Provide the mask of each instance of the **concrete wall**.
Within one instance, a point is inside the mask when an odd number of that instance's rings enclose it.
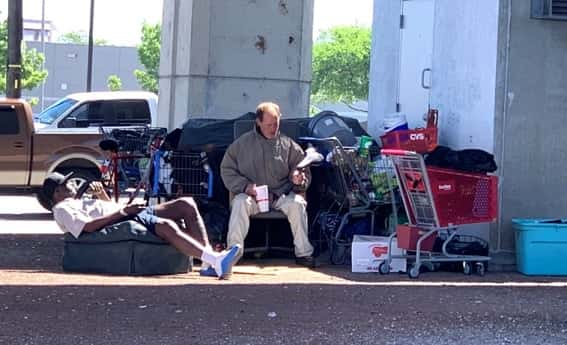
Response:
[[[450,0],[436,0],[435,5],[434,45],[432,67],[431,107],[439,109],[440,133],[440,143],[449,146],[454,149],[477,148],[493,153],[494,133],[495,89],[498,21],[498,2],[493,0],[458,1]]]
[[[44,92],[44,106],[48,106],[57,100],[71,93],[86,91],[88,45],[53,43],[46,43],[46,54],[45,67],[49,73],[46,82]],[[116,75],[120,77],[123,90],[142,90],[133,73],[135,69],[144,69],[138,59],[136,47],[95,46],[93,52],[92,91],[107,91],[107,80],[110,75]],[[35,97],[39,99],[40,103],[33,108],[34,112],[41,112],[41,85],[33,90],[23,90],[24,97]],[[26,42],[27,48],[41,51],[41,43],[35,42]]]
[[[395,112],[397,100],[398,91],[400,48],[400,34],[399,17],[401,13],[401,6],[400,1],[384,0],[374,0],[373,19],[372,44],[371,52],[369,98],[368,121],[368,132],[376,138],[383,132],[382,127],[384,115]]]
[[[501,222],[502,231],[499,237],[494,239],[503,250],[514,250],[514,235],[511,225],[511,217],[567,217],[567,193],[562,192],[567,178],[566,164],[567,160],[567,138],[565,131],[567,116],[567,22],[530,19],[530,1],[501,0],[501,20],[499,61],[503,61],[498,75],[497,102],[499,110],[496,119],[496,143],[500,174],[504,176],[501,188],[502,195]]]
[[[496,80],[498,24],[498,2],[491,0],[461,1],[446,0],[435,0],[434,42],[432,65],[431,106],[439,109],[441,143],[457,149],[474,147],[493,152],[494,139],[495,86]],[[384,115],[396,111],[400,68],[405,66],[399,66],[400,52],[400,36],[399,19],[401,6],[400,1],[384,0],[375,0],[370,79],[369,114],[369,132],[375,136],[379,134]]]
[[[181,125],[189,116],[205,116],[215,118],[232,118],[253,110],[260,101],[273,100],[279,103],[285,116],[307,116],[310,90],[313,5],[313,0],[275,1],[222,0],[210,1],[193,1],[165,0],[162,24],[162,51],[160,69],[160,85],[159,123],[170,128]]]

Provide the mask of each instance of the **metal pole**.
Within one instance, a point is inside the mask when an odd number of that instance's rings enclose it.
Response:
[[[93,33],[94,11],[94,0],[91,0],[90,5],[90,23],[89,30],[88,51],[87,74],[87,79],[86,92],[90,92],[92,88],[92,67],[93,45]]]
[[[42,53],[44,57],[42,64],[42,70],[46,69],[45,68],[45,58],[46,60],[45,46],[45,0],[42,0],[41,31],[41,41]],[[45,86],[46,82],[45,79],[42,83],[41,88],[41,111],[45,110],[44,109],[45,101],[44,103],[45,93]]]
[[[22,31],[22,0],[9,0],[8,17],[8,56],[7,75],[6,96],[9,98],[21,98],[21,66],[22,60],[21,53]]]

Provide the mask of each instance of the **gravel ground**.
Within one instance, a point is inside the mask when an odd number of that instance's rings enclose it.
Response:
[[[417,280],[409,280],[406,275],[351,274],[347,267],[325,265],[315,270],[296,267],[291,260],[249,260],[235,268],[232,281],[222,281],[200,277],[195,273],[156,277],[126,277],[72,274],[60,272],[61,237],[57,235],[46,236],[1,235],[3,247],[0,253],[0,344],[256,344],[484,344],[567,344],[567,278],[527,277],[513,273],[489,273],[483,277],[444,272],[425,273]]]

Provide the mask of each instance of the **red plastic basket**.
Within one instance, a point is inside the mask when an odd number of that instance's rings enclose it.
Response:
[[[422,128],[407,130],[399,130],[393,131],[381,136],[382,148],[387,149],[399,149],[421,153],[433,151],[438,144],[438,127],[430,127],[428,128]]]
[[[409,225],[397,225],[396,233],[397,237],[398,248],[415,251],[417,246],[417,242],[420,236],[424,235],[428,231],[418,227]],[[432,251],[437,237],[437,232],[433,232],[433,233],[423,240],[421,244],[420,250],[427,251]]]
[[[432,191],[434,205],[438,216],[441,227],[463,224],[494,222],[498,215],[498,180],[497,176],[483,174],[469,173],[446,169],[428,167],[427,169],[430,186]]]

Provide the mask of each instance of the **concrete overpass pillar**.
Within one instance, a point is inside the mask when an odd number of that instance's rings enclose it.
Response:
[[[212,1],[190,0],[164,0],[159,78],[159,108],[158,125],[170,128],[179,127],[188,117],[234,118],[246,112],[254,110],[259,101],[272,100],[280,104],[284,116],[296,117],[308,115],[311,75],[313,0],[216,0]]]

